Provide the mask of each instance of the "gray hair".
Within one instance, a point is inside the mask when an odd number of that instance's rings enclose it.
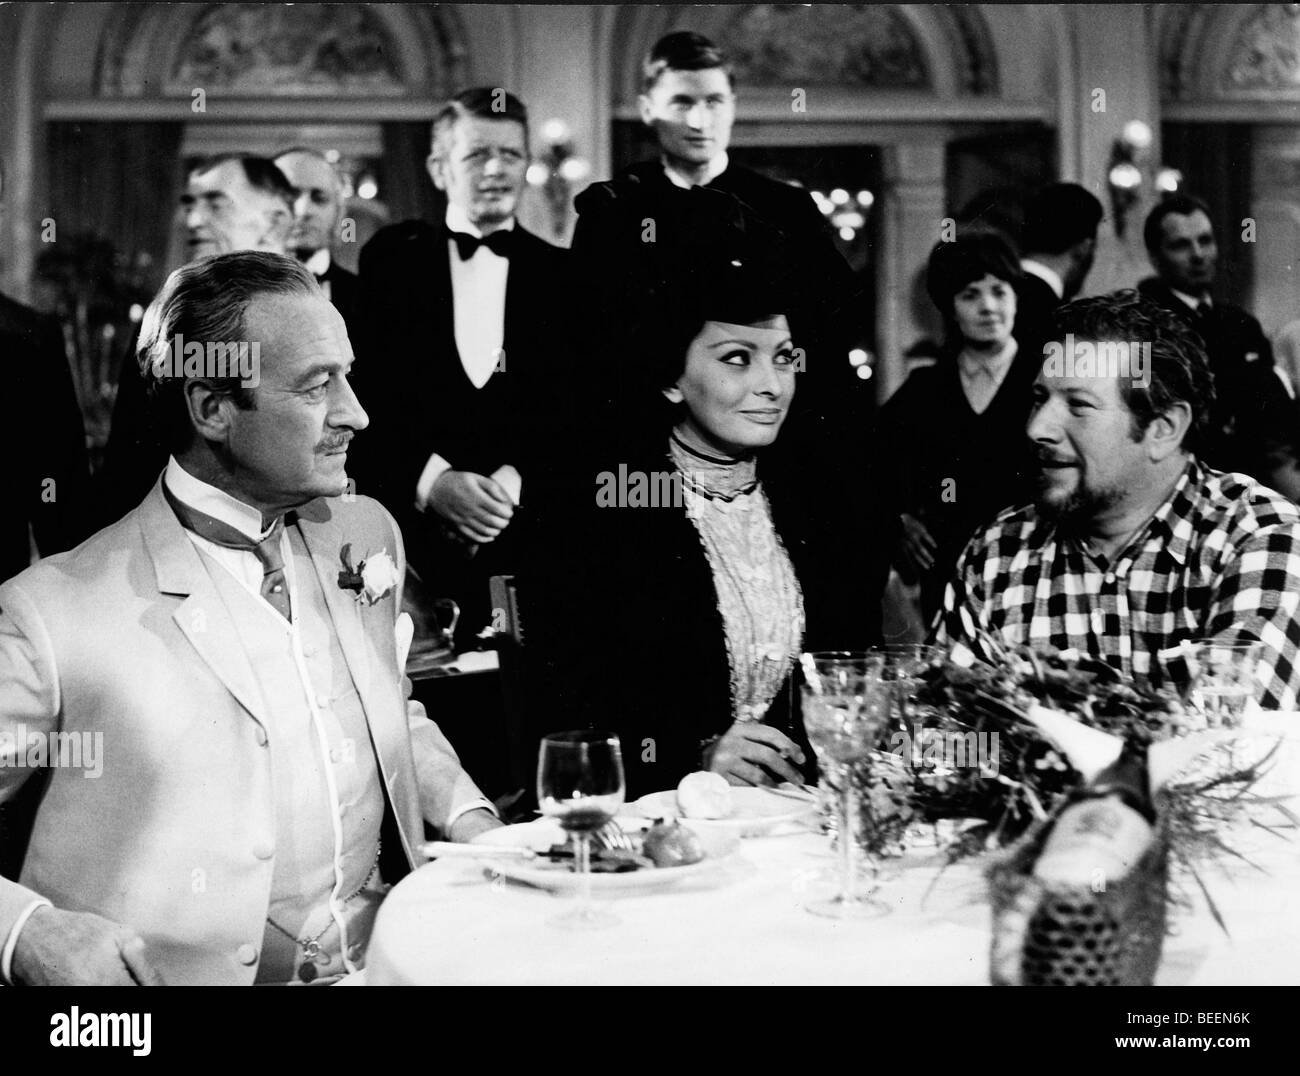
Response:
[[[241,251],[201,258],[172,272],[144,314],[136,354],[136,361],[156,419],[173,451],[189,446],[193,433],[184,396],[185,382],[199,379],[183,376],[174,363],[177,342],[247,342],[246,313],[253,299],[266,295],[324,296],[312,274],[296,259],[269,252]],[[254,407],[252,394],[238,376],[201,378],[217,392],[231,397],[239,408]]]

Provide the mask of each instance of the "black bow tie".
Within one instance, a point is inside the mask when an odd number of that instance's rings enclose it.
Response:
[[[513,230],[502,229],[483,237],[478,237],[460,232],[452,232],[451,236],[456,245],[460,260],[465,261],[472,257],[476,250],[481,246],[485,246],[499,256],[509,258],[513,244]]]

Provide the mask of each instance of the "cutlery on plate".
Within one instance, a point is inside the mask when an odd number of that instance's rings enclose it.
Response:
[[[512,858],[528,860],[538,858],[540,854],[529,848],[508,846],[460,843],[440,841],[431,841],[420,845],[420,851],[428,858],[444,858],[448,857],[474,859],[491,859]]]

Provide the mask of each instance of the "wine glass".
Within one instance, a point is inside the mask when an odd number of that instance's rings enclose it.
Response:
[[[575,869],[578,875],[577,902],[572,908],[550,921],[555,925],[567,928],[587,929],[610,926],[619,922],[616,916],[593,905],[591,898],[590,867],[590,835],[612,819],[624,801],[625,783],[620,742],[616,734],[602,731],[579,730],[549,734],[542,740],[539,753],[537,790],[541,814],[555,818],[572,839],[575,847]]]
[[[803,686],[803,714],[806,731],[827,781],[840,791],[839,841],[841,860],[840,893],[832,898],[810,902],[806,908],[814,914],[835,918],[869,918],[888,913],[890,909],[878,900],[856,894],[856,842],[854,834],[857,815],[857,798],[853,770],[866,761],[889,720],[891,689],[883,677],[884,658],[878,654],[846,652],[823,652],[805,655],[805,682]]]
[[[882,673],[883,678],[891,682],[894,710],[899,730],[911,732],[907,727],[912,717],[912,701],[920,682],[920,675],[930,663],[944,656],[945,648],[921,643],[891,643],[872,648],[866,652],[868,656],[880,655],[884,662]]]
[[[1195,651],[1193,670],[1194,674],[1190,696],[1191,705],[1205,718],[1207,727],[1240,727],[1244,710],[1256,693],[1256,671],[1262,655],[1262,643],[1252,641],[1233,644],[1210,642],[1198,644]]]

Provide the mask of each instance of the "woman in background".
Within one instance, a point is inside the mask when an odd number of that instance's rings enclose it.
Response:
[[[1014,250],[995,233],[977,233],[937,244],[930,256],[926,280],[928,293],[944,319],[945,337],[938,361],[915,371],[882,408],[876,439],[876,458],[889,458],[892,466],[882,469],[885,502],[898,525],[893,562],[907,583],[920,582],[922,612],[927,622],[933,619],[959,554],[973,533],[1001,510],[1029,499],[1033,457],[1025,431],[1031,400],[1031,386],[1043,359],[1039,349],[1021,351],[1012,333],[1016,315],[1016,286],[1023,276]]]

